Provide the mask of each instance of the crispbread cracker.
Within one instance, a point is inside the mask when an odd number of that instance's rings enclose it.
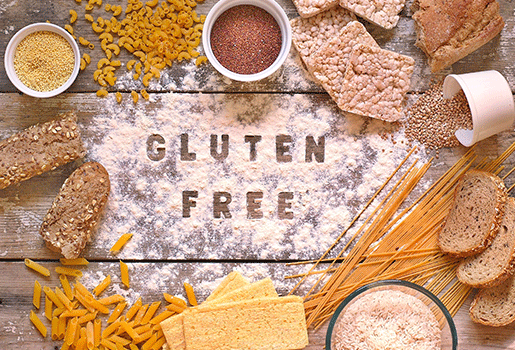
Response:
[[[355,47],[350,57],[338,103],[341,109],[348,112],[392,122],[400,119],[403,115],[402,111],[405,95],[410,85],[410,80],[414,67],[414,60],[410,57],[393,52],[361,44]]]
[[[220,304],[209,304],[204,307],[194,309],[183,318],[187,350],[262,349],[271,349],[280,350],[304,348],[308,343],[308,339],[304,308],[302,298],[295,296],[288,296],[275,298],[263,298]]]
[[[298,17],[291,20],[292,34],[292,42],[306,66],[312,67],[309,61],[311,54],[320,48],[326,41],[335,36],[351,21],[356,20],[356,16],[347,10],[337,6],[321,13],[313,17],[307,18]]]
[[[184,332],[183,321],[184,315],[190,311],[190,309],[185,309],[182,313],[172,316],[160,323],[161,329],[162,329],[168,344],[170,350],[184,350],[186,347],[184,336]],[[232,292],[240,288],[250,284],[248,280],[243,277],[239,272],[233,271],[223,279],[219,286],[215,289],[202,305]]]
[[[270,278],[266,278],[256,282],[251,283],[237,272],[233,272],[228,275],[206,300],[206,301],[197,307],[185,310],[181,314],[175,315],[167,319],[160,324],[168,344],[170,350],[185,350],[186,346],[183,323],[184,317],[194,309],[202,308],[212,304],[221,304],[235,301],[267,297],[279,297]],[[214,295],[215,293],[215,298],[209,298]]]
[[[213,300],[208,304],[218,304],[251,299],[265,297],[278,297],[278,295],[272,281],[269,277],[261,280],[242,287],[232,291]],[[205,304],[204,302],[200,307]]]
[[[338,5],[339,0],[292,0],[297,10],[301,17],[308,18],[316,15],[317,14],[334,7]]]
[[[406,0],[340,0],[339,5],[344,8],[345,8],[368,21],[387,29],[391,29],[397,25],[399,18],[399,14],[402,10],[405,4]]]
[[[312,59],[310,62],[314,65],[311,69],[315,77],[334,100],[338,101],[341,90],[344,77],[352,49],[359,44],[364,44],[379,48],[379,46],[363,25],[357,21],[352,21],[343,28],[338,35],[328,41],[312,54]]]
[[[213,292],[207,297],[206,302],[208,302],[228,293],[251,283],[246,279],[237,271],[233,271],[227,275]]]

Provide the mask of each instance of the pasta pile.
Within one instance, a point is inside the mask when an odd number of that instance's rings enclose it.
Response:
[[[114,350],[123,349],[140,350],[161,349],[166,342],[160,323],[169,317],[187,310],[188,304],[182,299],[163,292],[163,297],[169,303],[162,312],[158,312],[161,305],[161,301],[143,304],[141,297],[131,306],[127,310],[128,304],[123,295],[117,294],[103,297],[99,297],[111,284],[110,274],[90,292],[84,285],[77,280],[71,284],[68,277],[82,277],[82,271],[65,266],[59,266],[54,269],[59,275],[61,286],[53,289],[47,286],[43,286],[36,280],[34,285],[33,304],[36,309],[40,309],[42,295],[45,300],[44,315],[50,323],[50,336],[52,340],[64,340],[62,349],[105,349]],[[44,338],[48,335],[47,327],[32,309],[29,318]],[[31,260],[26,259],[27,266],[46,276],[50,275],[49,270]],[[81,258],[72,260],[61,259],[62,265],[88,265],[88,260]],[[184,283],[185,289],[190,305],[196,305],[196,299],[191,285]],[[124,265],[121,261],[122,281],[128,288],[128,275],[124,277]]]
[[[106,56],[98,61],[93,78],[102,87],[97,92],[97,96],[104,97],[108,95],[107,87],[115,85],[117,78],[114,73],[123,63],[116,58],[123,48],[135,57],[127,62],[126,66],[129,71],[134,70],[133,79],[140,80],[144,87],[148,87],[151,80],[160,78],[162,68],[171,67],[174,60],[180,61],[195,58],[197,67],[208,59],[204,56],[200,56],[199,52],[195,50],[200,43],[205,15],[198,15],[194,9],[197,4],[194,0],[168,0],[164,1],[154,0],[143,2],[139,0],[128,0],[124,12],[121,5],[105,4],[105,12],[113,12],[110,18],[97,17],[96,21],[91,13],[95,6],[102,7],[102,0],[89,0],[85,7],[85,12],[84,18],[91,23],[91,27],[101,41],[100,46]],[[72,24],[76,22],[78,15],[75,10],[70,10],[70,21],[64,28],[74,35]],[[81,45],[93,50],[95,45],[81,36],[77,39]],[[81,69],[83,70],[91,63],[90,55],[84,54],[81,60]],[[140,93],[143,98],[148,100],[149,96],[144,88]],[[138,100],[137,93],[131,95],[135,104]],[[123,11],[126,18],[118,20]],[[121,102],[121,94],[119,94],[116,101]],[[80,4],[81,0],[75,0]]]
[[[292,278],[303,277],[292,292],[311,275],[320,274],[321,276],[306,295],[304,303],[308,326],[319,327],[330,317],[341,302],[355,289],[371,282],[387,279],[400,279],[410,281],[423,286],[439,297],[451,314],[455,315],[473,289],[455,280],[455,270],[459,261],[442,253],[437,246],[437,238],[440,227],[451,206],[455,186],[460,176],[473,167],[498,174],[503,170],[502,164],[515,150],[515,142],[500,156],[492,161],[484,159],[478,162],[473,148],[468,152],[412,204],[406,207],[407,198],[428,170],[432,160],[420,167],[416,167],[416,161],[411,165],[390,190],[334,259],[325,259],[328,254],[348,231],[344,231],[338,239],[307,273],[288,277]],[[363,210],[362,214],[412,154],[412,150]],[[315,270],[322,263],[329,263],[329,267],[319,270]],[[510,175],[514,168],[503,177]]]

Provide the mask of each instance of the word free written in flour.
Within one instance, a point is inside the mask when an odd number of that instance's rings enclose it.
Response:
[[[310,135],[305,137],[304,162],[308,163],[312,162],[323,163],[325,159],[325,136],[316,138]],[[292,154],[292,146],[294,141],[291,135],[281,134],[275,137],[275,159],[270,159],[271,162],[284,163],[289,163],[294,161]],[[224,191],[213,191],[213,218],[232,218],[231,209],[232,196],[230,192]],[[212,158],[217,161],[224,161],[229,155],[229,135],[225,134],[219,135],[211,134],[210,138],[209,151]],[[147,157],[153,161],[161,161],[166,157],[167,151],[165,138],[158,134],[148,136],[147,143]],[[263,192],[259,191],[246,192],[246,201],[247,219],[263,219],[263,212],[261,208],[261,201],[263,197]],[[277,201],[277,214],[279,219],[293,219],[292,202],[294,198],[294,192],[278,192]],[[182,218],[191,217],[193,209],[197,207],[198,190],[185,188],[182,192]],[[261,135],[245,135],[243,140],[248,149],[248,161],[255,162],[259,156],[259,144],[262,140]],[[180,135],[180,162],[197,162],[197,154],[189,149],[189,135],[185,133]]]

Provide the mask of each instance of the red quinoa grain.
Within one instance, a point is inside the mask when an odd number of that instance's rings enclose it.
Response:
[[[214,55],[222,66],[235,73],[244,74],[254,74],[262,71],[271,66],[278,56],[282,45],[282,37],[280,28],[275,18],[263,9],[259,7],[251,5],[238,5],[229,9],[220,15],[216,20],[213,26],[210,37],[212,49]]]

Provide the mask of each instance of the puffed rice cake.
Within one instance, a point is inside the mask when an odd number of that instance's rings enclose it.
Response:
[[[317,50],[328,40],[335,36],[351,21],[356,20],[356,16],[347,10],[338,6],[312,17],[308,18],[299,17],[295,18],[290,21],[292,29],[292,43],[299,53],[302,60],[307,67],[312,67],[313,65],[309,63],[311,54]]]
[[[356,46],[351,54],[337,104],[343,111],[379,119],[391,122],[398,121],[403,115],[402,111],[405,100],[405,96],[410,86],[410,81],[414,66],[413,58],[390,51],[361,44]]]
[[[379,46],[363,25],[357,21],[352,21],[343,28],[338,35],[332,38],[323,45],[313,54],[311,62],[313,66],[311,70],[316,79],[320,82],[322,86],[335,101],[339,101],[339,95],[341,91],[343,80],[352,50],[357,44],[365,44],[370,46],[379,48]]]
[[[317,15],[317,14],[327,10],[336,6],[339,4],[339,0],[293,0],[293,2],[296,7],[298,12],[301,17],[308,18]]]
[[[406,0],[340,0],[339,5],[344,8],[345,8],[368,21],[387,29],[392,29],[397,25],[399,18],[399,13],[401,12],[405,5]]]

